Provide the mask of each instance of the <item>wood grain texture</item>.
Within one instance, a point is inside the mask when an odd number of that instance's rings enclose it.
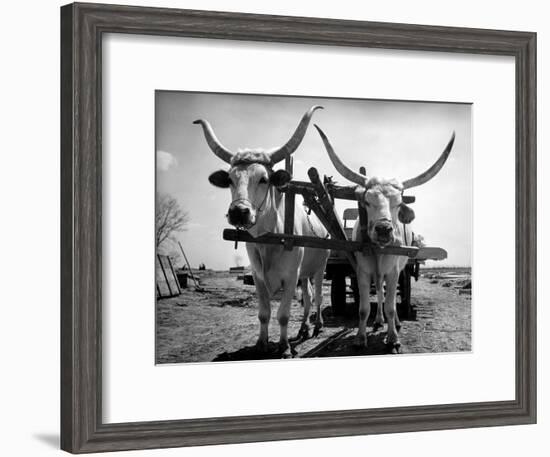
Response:
[[[90,4],[72,4],[61,8],[61,391],[61,448],[75,453],[322,437],[534,423],[536,419],[536,76],[536,37],[534,33],[258,15]],[[517,134],[516,153],[516,322],[516,399],[511,401],[237,417],[221,417],[187,420],[103,424],[101,420],[101,255],[101,40],[105,32],[178,36],[410,50],[422,50],[515,56],[516,65]]]

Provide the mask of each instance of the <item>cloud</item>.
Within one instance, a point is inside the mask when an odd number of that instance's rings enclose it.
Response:
[[[160,171],[168,171],[172,167],[177,166],[177,160],[171,153],[159,150],[157,152],[157,169]]]

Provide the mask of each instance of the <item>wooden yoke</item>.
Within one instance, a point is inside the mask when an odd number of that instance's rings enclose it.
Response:
[[[295,203],[295,192],[290,188],[285,194],[285,205],[284,228],[284,235],[294,235],[294,225]],[[293,160],[292,156],[287,156],[285,160],[285,169],[292,177],[293,173]],[[289,251],[293,249],[294,245],[293,241],[291,239],[287,239],[284,243],[284,249]]]
[[[352,267],[356,270],[356,262],[353,252],[359,251],[372,254],[376,253],[392,255],[406,255],[413,258],[419,249],[409,247],[405,249],[401,247],[376,248],[369,244],[366,232],[367,219],[366,210],[360,204],[358,208],[361,226],[365,227],[362,231],[362,239],[368,241],[355,242],[348,240],[340,220],[335,211],[334,204],[334,199],[357,200],[355,190],[356,186],[340,186],[336,185],[325,177],[326,183],[321,182],[317,168],[311,167],[308,171],[310,182],[298,181],[293,180],[279,190],[285,194],[284,234],[267,234],[256,239],[238,231],[224,230],[224,239],[235,241],[257,242],[269,244],[282,244],[285,250],[291,250],[296,246],[314,247],[344,251],[347,258]],[[298,236],[294,234],[294,222],[295,200],[296,193],[302,195],[305,202],[309,209],[313,211],[330,235],[331,239],[327,239],[316,236]],[[292,156],[285,160],[285,168],[292,176],[293,170]],[[415,201],[415,196],[404,196],[402,200],[406,203],[411,203]],[[360,173],[364,175],[365,169],[361,167]]]
[[[313,201],[311,206],[305,194],[303,195],[309,207],[313,209],[319,217],[316,210],[317,205],[314,203],[318,203],[324,216],[319,218],[333,239],[345,241],[348,240],[340,220],[334,210],[334,203],[333,199],[327,190],[320,178],[316,168],[312,167],[308,170],[308,175],[317,195],[317,201]],[[345,251],[345,254],[353,268],[356,272],[356,260],[353,254],[350,252]]]

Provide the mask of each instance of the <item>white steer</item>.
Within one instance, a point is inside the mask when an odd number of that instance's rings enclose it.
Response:
[[[231,189],[231,201],[227,216],[230,224],[256,237],[267,232],[284,233],[285,200],[280,188],[288,184],[292,177],[286,170],[273,170],[274,165],[283,160],[297,149],[304,137],[314,111],[322,107],[314,106],[304,114],[294,134],[284,146],[270,150],[258,149],[244,149],[234,153],[225,148],[217,139],[209,123],[203,119],[194,122],[202,126],[206,140],[210,148],[217,156],[230,165],[229,171],[219,170],[210,175],[209,180],[214,186]],[[283,357],[293,356],[287,332],[291,303],[299,278],[303,290],[304,313],[299,336],[309,337],[308,320],[311,304],[310,279],[314,284],[314,298],[317,310],[314,336],[319,333],[322,323],[321,307],[322,301],[322,282],[329,250],[295,247],[289,251],[280,246],[251,243],[246,243],[259,302],[260,331],[257,347],[265,351],[268,347],[268,327],[271,314],[271,298],[282,288],[282,295],[277,317],[280,327],[279,348]],[[327,232],[317,218],[308,215],[300,204],[295,206],[294,234],[326,238]]]
[[[361,205],[365,207],[368,218],[367,234],[370,242],[378,246],[411,246],[413,238],[409,224],[415,218],[414,211],[402,202],[403,190],[424,184],[431,179],[441,170],[451,151],[455,137],[454,133],[440,157],[428,170],[414,178],[401,182],[396,179],[387,179],[376,177],[367,177],[353,171],[340,160],[323,131],[315,125],[322,139],[329,156],[337,171],[344,177],[357,185],[356,194]],[[399,276],[408,261],[408,256],[382,255],[373,256],[358,252],[356,256],[357,262],[357,277],[360,295],[359,322],[356,344],[362,347],[367,347],[366,326],[370,311],[370,287],[373,280],[376,284],[378,304],[374,328],[383,326],[384,318],[382,310],[384,310],[387,320],[387,341],[392,353],[400,353],[400,344],[397,331],[401,327],[396,311],[396,294]],[[353,229],[352,240],[361,240],[361,221],[357,220]],[[384,298],[384,282],[386,286],[386,293]]]

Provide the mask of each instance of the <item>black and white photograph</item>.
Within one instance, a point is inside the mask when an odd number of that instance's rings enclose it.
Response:
[[[2,29],[3,82],[2,225],[2,455],[9,457],[50,457],[112,453],[122,457],[247,457],[338,456],[470,457],[488,451],[498,457],[543,456],[550,440],[550,397],[541,388],[550,377],[550,338],[543,325],[549,320],[550,248],[549,233],[550,162],[548,158],[550,113],[550,19],[545,2],[462,1],[454,7],[437,0],[354,1],[86,0],[79,2],[32,0],[4,3]]]
[[[299,358],[472,352],[471,324],[473,203],[471,127],[472,105],[468,103],[302,97],[295,96],[158,91],[155,95],[156,163],[156,364],[165,364]]]

